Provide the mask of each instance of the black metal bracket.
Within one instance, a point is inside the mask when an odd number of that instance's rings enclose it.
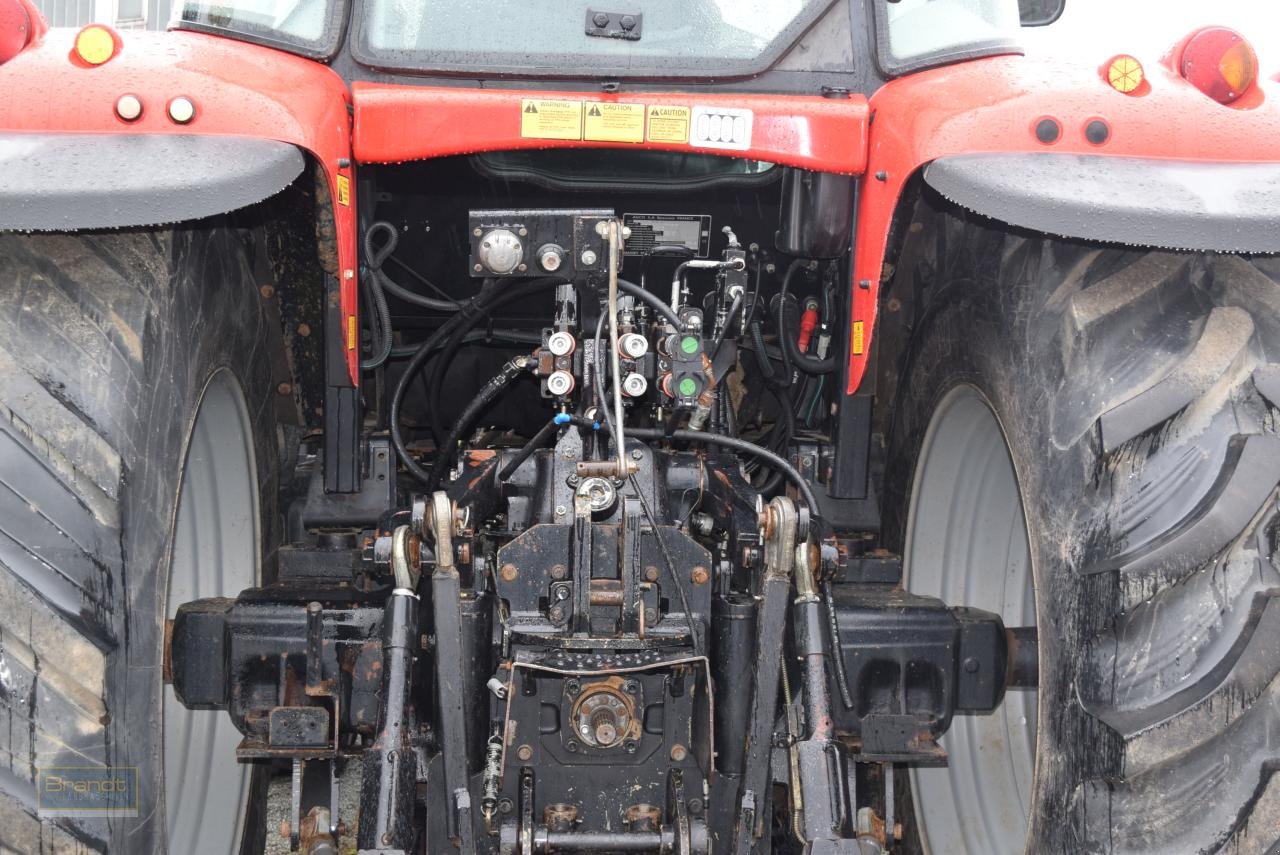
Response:
[[[592,9],[587,9],[585,21],[585,32],[588,36],[639,41],[642,35],[643,14],[638,12],[610,12]]]

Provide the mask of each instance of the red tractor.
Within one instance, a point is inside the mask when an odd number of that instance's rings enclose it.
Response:
[[[592,0],[588,3],[184,0],[168,33],[50,30],[29,0],[0,0],[0,686],[0,843],[6,851],[456,853],[1146,853],[1275,852],[1280,835],[1280,565],[1280,106],[1246,36],[1221,26],[1194,30],[1156,55],[1079,53],[1073,63],[1021,55],[1020,23],[1050,23],[1061,3],[1005,0]]]

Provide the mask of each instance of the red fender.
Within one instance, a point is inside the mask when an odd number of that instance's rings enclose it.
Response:
[[[350,141],[349,95],[343,80],[325,65],[267,48],[198,33],[122,31],[120,53],[99,67],[85,67],[70,60],[75,31],[50,30],[43,39],[0,67],[0,132],[194,134],[264,138],[293,144],[313,155],[327,176],[336,224],[342,304],[347,329],[355,329],[357,302],[355,271],[357,263]],[[167,117],[166,104],[180,94],[196,104],[196,117],[186,125],[177,125]],[[134,94],[143,101],[143,115],[132,123],[117,118],[114,104],[125,92]],[[354,383],[358,380],[357,341],[347,341],[347,363]]]
[[[1143,61],[1147,81],[1132,95],[1121,94],[1106,83],[1105,72],[1112,55],[1095,56],[1096,64],[1014,56],[994,57],[919,73],[887,83],[871,98],[872,124],[866,177],[858,208],[848,393],[856,391],[866,367],[877,310],[879,288],[886,273],[886,243],[905,182],[923,166],[938,157],[963,153],[1050,152],[1212,162],[1280,162],[1280,93],[1274,80],[1261,80],[1259,88],[1231,106],[1219,105],[1183,80],[1170,65],[1153,59]],[[1044,117],[1056,118],[1063,129],[1058,141],[1047,145],[1038,141],[1033,127]],[[1084,126],[1100,117],[1112,129],[1107,141],[1097,146],[1085,140]]]

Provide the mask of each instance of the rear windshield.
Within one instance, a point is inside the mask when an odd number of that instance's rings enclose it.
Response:
[[[833,3],[829,0],[598,0],[594,2],[565,2],[561,0],[501,0],[461,3],[456,0],[368,0],[357,5],[356,56],[375,67],[450,73],[501,71],[533,76],[580,76],[659,77],[748,75],[765,69]]]
[[[319,58],[328,58],[336,49],[340,34],[343,3],[339,0],[184,0],[173,5],[172,27],[210,32],[248,40]]]

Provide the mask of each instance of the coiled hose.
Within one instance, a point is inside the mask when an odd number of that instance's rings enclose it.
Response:
[[[829,374],[836,368],[836,362],[834,356],[823,359],[818,359],[799,351],[795,338],[786,319],[788,302],[787,297],[791,282],[795,274],[805,265],[805,261],[796,258],[789,266],[781,282],[777,312],[777,323],[780,344],[788,367],[793,366],[806,374],[817,375]]]
[[[382,270],[382,266],[395,250],[398,244],[398,232],[392,224],[386,221],[378,221],[371,224],[366,231],[363,240],[367,267],[374,276],[380,288],[404,301],[417,306],[435,311],[455,311],[462,305],[456,301],[427,297],[402,287],[389,278]],[[374,248],[374,235],[384,231],[387,239],[379,249]]]
[[[390,356],[394,345],[390,311],[377,276],[371,270],[366,270],[362,278],[366,307],[370,312],[370,327],[374,337],[371,346],[372,355],[360,361],[361,370],[372,370],[382,366]]]

